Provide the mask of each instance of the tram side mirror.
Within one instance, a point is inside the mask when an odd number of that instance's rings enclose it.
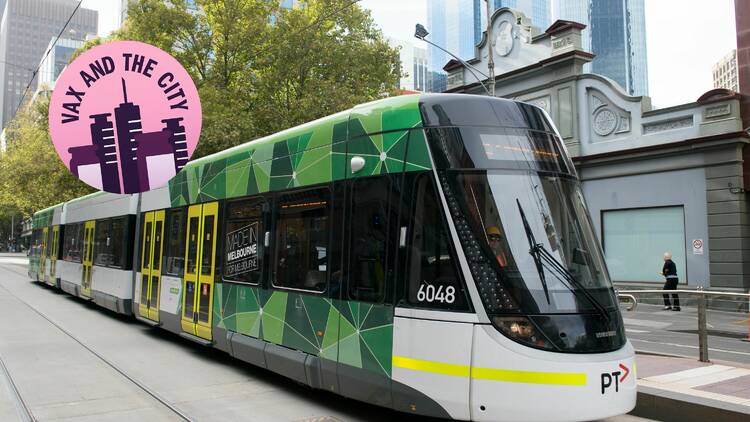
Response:
[[[406,228],[405,226],[400,228],[399,246],[400,248],[404,248],[406,247],[406,243],[407,227]]]
[[[574,248],[573,253],[572,261],[577,264],[582,265],[587,265],[587,264],[589,260],[589,255],[587,251],[581,248]]]

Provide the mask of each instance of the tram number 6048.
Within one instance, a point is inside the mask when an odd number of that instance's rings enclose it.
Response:
[[[431,303],[436,302],[452,304],[455,300],[455,286],[449,286],[446,287],[441,285],[436,287],[432,284],[424,283],[421,284],[417,293],[417,300],[420,302],[426,302]]]

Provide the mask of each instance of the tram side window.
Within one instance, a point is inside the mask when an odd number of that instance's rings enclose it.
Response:
[[[121,268],[123,267],[123,263],[125,248],[125,244],[127,240],[127,231],[126,233],[127,226],[125,217],[120,217],[111,220],[109,244],[110,244],[110,248],[111,262],[109,266]]]
[[[81,262],[81,247],[83,232],[83,223],[74,223],[76,224],[67,225],[65,230],[64,237],[63,258],[65,261],[76,262]]]
[[[112,261],[110,250],[111,239],[110,238],[110,220],[101,220],[96,222],[96,227],[94,243],[94,265],[105,266],[109,266]]]
[[[51,257],[53,245],[53,237],[54,233],[53,228],[51,225],[48,229],[48,235],[46,243],[46,248],[45,252],[48,257]]]
[[[184,271],[185,259],[185,252],[186,210],[182,208],[167,211],[167,217],[168,219],[165,234],[166,238],[165,253],[164,251],[165,259],[163,273],[175,276],[182,276]]]
[[[349,282],[349,295],[350,299],[374,302],[380,302],[384,299],[388,282],[392,277],[392,272],[388,269],[393,267],[395,254],[391,252],[397,243],[398,210],[390,206],[391,183],[387,177],[371,177],[357,180],[354,185],[353,200],[350,228],[350,249],[348,278]]]
[[[198,230],[200,221],[198,216],[193,216],[188,219],[188,223],[190,238],[188,239],[187,250],[187,259],[185,272],[188,274],[195,274],[197,267],[198,236]]]
[[[223,280],[256,284],[261,281],[261,258],[263,254],[263,244],[262,240],[264,235],[263,218],[263,206],[264,202],[262,198],[256,198],[230,202],[227,206],[224,248]]]
[[[40,240],[42,236],[42,230],[38,229],[34,229],[32,233],[31,250],[31,256],[37,256],[39,253],[40,246],[41,242]]]
[[[409,249],[408,282],[408,302],[418,307],[457,310],[467,310],[465,289],[459,273],[458,264],[451,247],[451,239],[431,175],[426,173],[417,179],[414,200],[414,211],[411,229],[411,241]]]
[[[327,277],[327,263],[329,228],[328,223],[330,200],[330,191],[326,189],[317,189],[281,195],[277,204],[277,218],[275,244],[275,276],[272,284],[277,287],[322,292],[326,289]]]

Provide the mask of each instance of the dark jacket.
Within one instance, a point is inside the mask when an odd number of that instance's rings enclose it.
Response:
[[[665,261],[662,272],[664,276],[668,279],[677,279],[677,271],[675,263],[670,259]]]

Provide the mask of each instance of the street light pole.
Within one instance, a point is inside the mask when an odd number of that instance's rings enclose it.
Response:
[[[495,95],[495,87],[494,58],[492,42],[492,32],[491,17],[492,11],[491,4],[491,0],[486,0],[487,20],[487,27],[486,31],[487,35],[488,55],[489,87],[489,94],[494,97]]]
[[[487,93],[488,95],[492,95],[485,84],[476,74],[474,71],[478,72],[481,75],[485,78],[490,78],[486,75],[480,71],[449,51],[443,48],[436,44],[431,42],[425,38],[429,33],[422,24],[416,24],[415,32],[414,37],[421,40],[448,54],[452,57],[458,61],[469,70],[469,71],[477,80]],[[494,93],[494,86],[493,91]]]

